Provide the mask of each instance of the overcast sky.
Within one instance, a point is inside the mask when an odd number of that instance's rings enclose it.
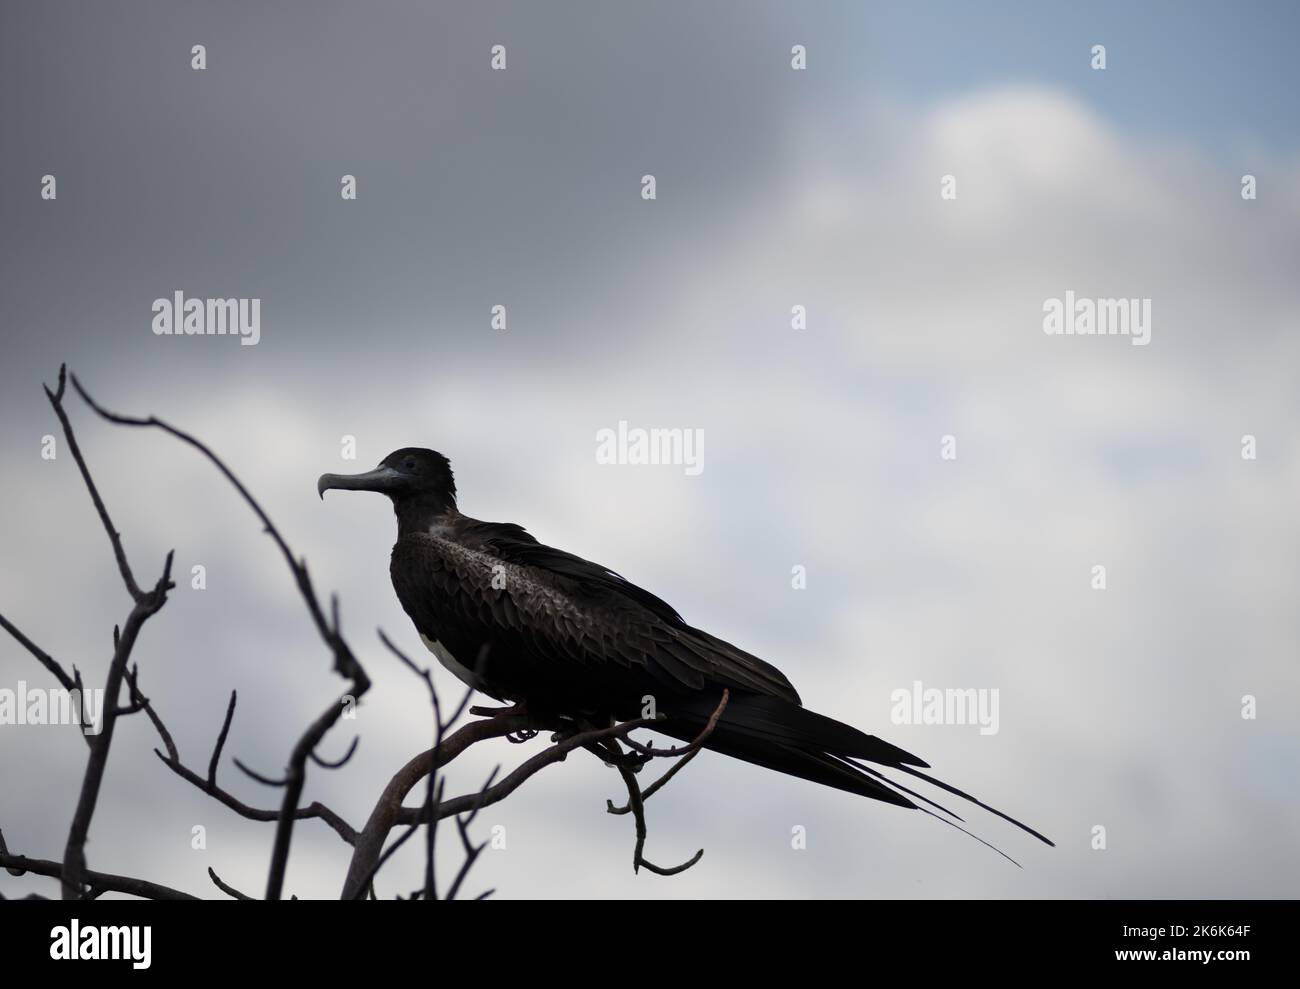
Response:
[[[306,790],[360,826],[388,776],[428,741],[425,688],[377,644],[379,626],[414,654],[421,647],[387,580],[392,512],[377,496],[315,497],[317,474],[364,469],[401,445],[432,446],[452,458],[467,515],[522,523],[543,541],[603,562],[673,603],[687,619],[779,665],[809,705],[921,754],[938,774],[1054,837],[1053,850],[974,810],[966,820],[1024,864],[1023,871],[935,820],[705,754],[648,805],[650,859],[671,864],[705,848],[701,864],[674,879],[631,873],[632,822],[603,812],[619,777],[584,754],[548,770],[480,818],[478,836],[505,835],[469,881],[502,897],[1292,896],[1298,889],[1300,491],[1300,114],[1293,47],[1300,19],[1293,4],[947,4],[603,3],[88,5],[53,2],[0,5],[0,611],[59,659],[100,683],[128,600],[70,455],[42,459],[43,437],[59,431],[40,388],[64,362],[112,409],[162,416],[208,440],[254,490],[324,589],[340,592],[345,628],[376,684],[357,717],[329,737],[327,755],[361,734],[359,753],[343,772],[313,771]],[[205,767],[230,689],[241,697],[226,752],[271,775],[339,686],[273,545],[209,466],[166,436],[110,428],[71,403],[81,442],[142,583],[175,547],[180,586],[136,646],[141,678],[189,763]],[[215,896],[206,869],[249,891],[263,887],[273,827],[241,820],[163,768],[147,721],[120,724],[88,849],[89,865]],[[12,851],[61,858],[86,749],[68,726],[0,726],[0,826]],[[175,294],[260,299],[260,339],[154,335],[152,305]],[[704,430],[704,468],[597,464],[595,435],[618,424]],[[1151,339],[1044,334],[1044,303],[1066,295],[1151,300]],[[891,692],[913,685],[998,690],[999,727],[892,724]],[[334,832],[313,821],[297,827],[287,891],[337,896],[348,858]],[[517,763],[540,744],[482,746],[455,766],[448,792],[474,788],[494,765]],[[0,639],[0,690],[52,685],[30,655]],[[416,850],[385,867],[380,894],[407,893],[419,883]],[[222,780],[251,804],[278,800],[226,762]],[[53,884],[0,876],[6,896]],[[342,175],[356,176],[356,201],[340,197]]]

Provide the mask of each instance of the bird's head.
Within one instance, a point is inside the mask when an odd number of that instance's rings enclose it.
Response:
[[[374,470],[352,475],[323,474],[317,481],[317,490],[322,499],[325,491],[331,489],[378,492],[389,496],[400,510],[403,505],[419,504],[437,512],[455,506],[455,483],[449,460],[437,451],[421,448],[404,448],[387,455]]]

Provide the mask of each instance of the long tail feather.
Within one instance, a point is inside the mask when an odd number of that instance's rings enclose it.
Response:
[[[1020,865],[999,848],[955,822],[966,823],[963,818],[945,806],[895,780],[865,762],[904,772],[992,813],[1047,844],[1055,844],[1037,830],[961,790],[914,767],[930,768],[926,762],[894,745],[782,699],[766,695],[741,694],[732,697],[705,743],[705,748],[793,776],[910,809],[917,809],[960,830],[1014,863]],[[668,719],[655,729],[688,742],[696,737],[707,722],[716,702],[703,697],[673,706]],[[918,805],[923,803],[948,816],[944,817]]]

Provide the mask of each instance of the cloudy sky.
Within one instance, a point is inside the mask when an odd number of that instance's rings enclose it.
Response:
[[[388,776],[428,741],[424,686],[379,647],[374,629],[421,648],[387,581],[392,513],[378,497],[315,498],[316,475],[365,468],[401,445],[433,446],[452,458],[467,515],[522,523],[542,540],[605,563],[671,601],[687,619],[780,665],[810,706],[917,751],[945,777],[1055,838],[1053,850],[976,811],[967,821],[1023,863],[1023,871],[937,821],[705,754],[649,804],[649,858],[672,863],[705,848],[701,864],[675,879],[631,873],[632,823],[603,813],[620,780],[592,758],[571,757],[480,817],[479,836],[503,835],[469,882],[505,897],[1145,897],[1294,896],[1300,871],[1300,670],[1299,390],[1300,124],[1293,45],[1300,19],[1290,4],[950,4],[602,3],[93,5],[52,2],[0,6],[0,612],[62,661],[99,682],[129,603],[71,456],[41,457],[57,425],[40,389],[64,362],[112,409],[163,416],[209,440],[257,494],[322,585],[340,592],[345,627],[376,685],[325,752],[362,740],[345,771],[312,773],[307,791],[360,826]],[[272,775],[338,686],[273,545],[208,465],[166,436],[111,428],[71,404],[81,442],[142,582],[174,547],[180,575],[205,567],[207,589],[181,584],[136,647],[143,682],[191,764],[205,766],[231,688],[241,696],[227,752]],[[90,866],[213,895],[206,868],[251,891],[263,886],[273,830],[235,817],[158,764],[151,727],[138,717],[120,724],[88,849]],[[11,851],[60,858],[86,754],[70,727],[0,725],[0,824]],[[151,305],[174,294],[261,299],[260,341],[153,334]],[[704,430],[704,468],[597,464],[596,431],[618,424]],[[1044,334],[1045,301],[1076,297],[1151,299],[1151,339]],[[893,724],[891,692],[913,685],[997,690],[1000,726]],[[287,889],[301,896],[337,896],[348,858],[333,831],[313,821],[298,827]],[[448,790],[466,790],[528,751],[501,741],[457,763]],[[31,657],[0,640],[0,690],[52,685]],[[418,856],[401,854],[380,877],[383,896],[418,886]],[[222,779],[247,801],[272,807],[277,797],[225,765]],[[53,884],[1,876],[6,896]],[[340,197],[342,175],[356,176],[357,199]]]

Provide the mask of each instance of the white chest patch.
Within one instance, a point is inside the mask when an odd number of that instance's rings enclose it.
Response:
[[[441,665],[455,676],[462,682],[476,690],[486,692],[485,683],[473,670],[462,665],[439,641],[431,639],[421,633],[420,637],[426,646],[435,656]]]

